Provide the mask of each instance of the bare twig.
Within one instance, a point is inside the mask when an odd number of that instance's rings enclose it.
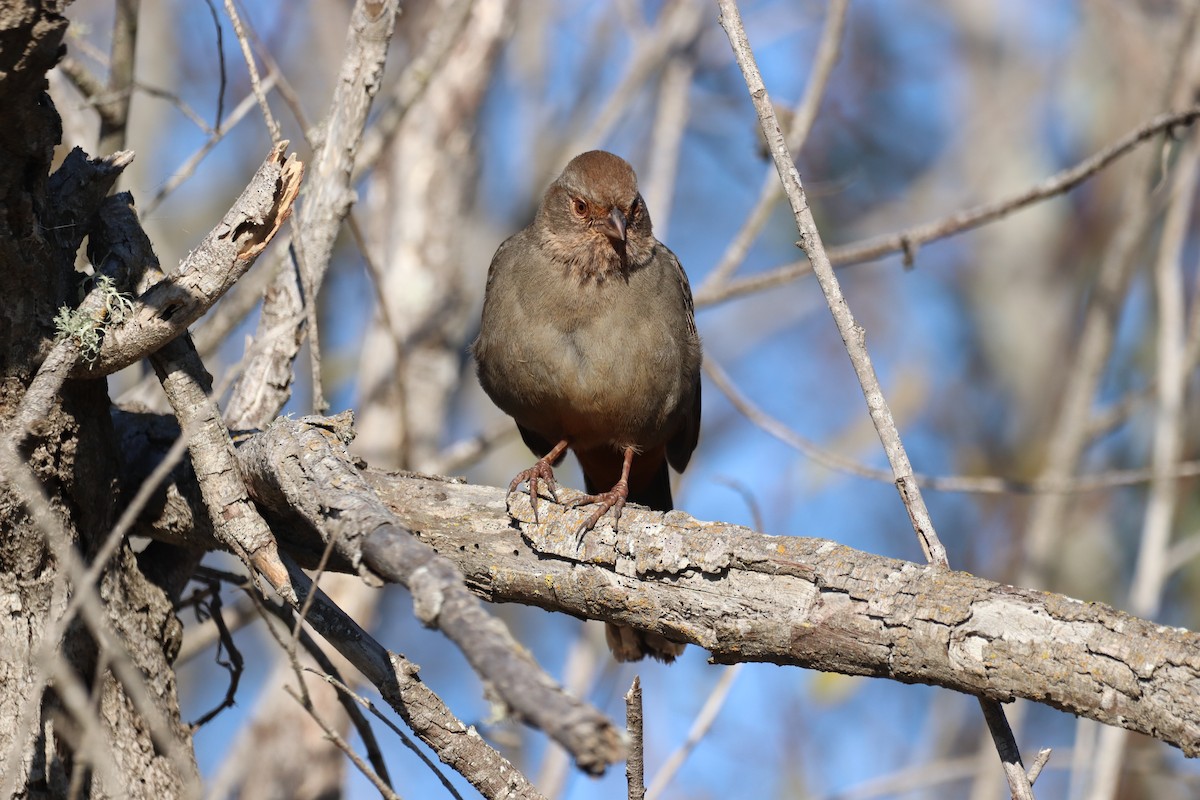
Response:
[[[336,688],[340,694],[367,709],[401,739],[402,743],[418,757],[437,777],[449,795],[457,800],[463,800],[461,795],[438,766],[398,727],[379,711],[373,702],[355,692],[346,684],[337,678],[335,673],[329,673],[321,676],[325,681]]]
[[[355,702],[356,697],[347,689],[335,664],[301,624],[301,618],[291,607],[273,602],[254,593],[246,586],[242,586],[257,603],[260,610],[271,613],[291,632],[286,638],[271,625],[268,629],[282,650],[286,653],[298,683],[303,703],[310,714],[318,714],[305,680],[305,673],[316,675],[327,683],[346,690],[335,692],[338,702],[359,735],[365,747],[376,778],[389,787],[392,782],[378,741],[370,724]],[[323,672],[301,665],[296,650],[297,642],[303,647],[306,654]],[[416,750],[406,736],[402,737],[408,747]],[[316,597],[316,591],[309,595],[308,601]],[[423,760],[428,760],[418,751]]]
[[[225,696],[219,704],[204,714],[191,725],[193,729],[199,728],[216,717],[221,711],[234,705],[238,686],[244,669],[244,661],[223,618],[219,587],[210,594],[209,609],[210,619],[214,624],[218,633],[218,653],[214,661],[228,671],[230,679]],[[228,654],[228,661],[222,660],[219,653],[222,647]]]
[[[840,286],[824,248],[814,218],[805,198],[799,174],[789,153],[749,44],[735,0],[719,0],[720,21],[728,36],[737,62],[744,76],[763,131],[793,211],[800,236],[799,244],[809,258],[856,372],[872,419],[891,465],[898,489],[927,560],[941,567],[949,567],[945,549],[938,538],[913,475],[910,463],[865,345],[865,331],[855,320],[841,292]],[[994,736],[1014,800],[1032,800],[1033,795],[1013,736],[1006,723],[999,703],[981,695],[979,701]]]
[[[278,146],[282,139],[280,127],[271,110],[258,70],[256,62],[249,43],[241,20],[233,0],[225,0],[224,5],[232,24],[246,64],[253,92],[257,100],[273,143]]]
[[[386,781],[353,750],[340,734],[328,725],[317,712],[310,699],[303,697],[294,689],[290,686],[285,686],[284,690],[300,704],[324,733],[326,738],[345,754],[355,766],[371,783],[385,800],[401,800],[399,796]]]
[[[931,562],[945,566],[947,562],[945,551],[936,534],[917,485],[913,481],[912,469],[865,345],[865,331],[856,321],[843,296],[806,199],[799,174],[789,153],[749,44],[736,3],[731,0],[720,0],[721,24],[728,36],[737,62],[744,76],[770,150],[793,212],[800,235],[800,245],[810,260],[857,375],[872,419],[891,465],[897,486],[923,551]]]
[[[1005,198],[953,213],[945,217],[861,242],[830,248],[827,252],[830,264],[839,267],[865,262],[896,252],[914,253],[918,246],[989,223],[1035,203],[1069,191],[1143,143],[1153,141],[1166,132],[1194,123],[1200,116],[1200,107],[1182,111],[1163,113],[1146,122],[1113,144],[1076,165],[1055,174],[1035,185]],[[802,261],[768,272],[697,290],[695,301],[698,308],[786,284],[813,271],[809,261]]]
[[[1022,495],[1082,493],[1146,483],[1159,474],[1153,467],[1111,470],[1098,473],[1058,478],[1043,476],[1028,481],[998,476],[942,476],[914,473],[914,479],[921,488],[937,491],[982,494],[1017,494]],[[780,420],[768,414],[741,392],[721,366],[710,357],[706,357],[703,366],[705,373],[737,410],[758,428],[822,466],[831,470],[875,481],[891,483],[894,475],[887,470],[874,468],[828,450],[797,433]],[[1175,479],[1200,476],[1200,461],[1182,461],[1174,464],[1164,474]]]
[[[219,82],[217,96],[217,106],[212,130],[220,130],[222,126],[226,85],[227,85],[227,73],[223,47],[223,31],[214,0],[205,0],[213,23],[215,35],[216,54],[219,70]]]
[[[218,125],[209,135],[206,141],[186,159],[144,205],[143,215],[150,216],[166,198],[181,185],[194,175],[200,163],[255,106],[256,99],[253,91],[239,102],[223,125]],[[279,73],[272,71],[267,74],[261,85],[262,90],[268,92],[273,89],[279,78]]]
[[[639,676],[635,675],[630,688],[624,697],[626,704],[626,723],[629,752],[626,765],[627,793],[628,800],[642,800],[646,795],[646,788],[644,782],[644,747],[642,691]]]
[[[804,95],[791,117],[786,137],[787,149],[796,154],[802,150],[815,119],[834,67],[839,57],[843,37],[848,0],[832,0],[827,8],[824,28],[820,38]],[[697,300],[721,292],[744,259],[754,241],[770,217],[770,213],[784,195],[782,185],[775,170],[771,168],[765,176],[758,200],[739,231],[730,242],[720,260],[697,290]]]
[[[359,0],[354,7],[337,89],[323,127],[322,147],[314,154],[313,171],[322,177],[312,185],[300,210],[292,247],[305,258],[296,270],[279,270],[264,305],[256,334],[260,337],[279,328],[290,333],[279,337],[268,351],[251,359],[226,408],[226,418],[235,429],[252,429],[266,424],[284,404],[290,395],[292,364],[305,335],[304,324],[313,308],[332,254],[334,241],[353,199],[350,181],[355,157],[371,103],[378,89],[395,20],[396,0],[380,3]]]

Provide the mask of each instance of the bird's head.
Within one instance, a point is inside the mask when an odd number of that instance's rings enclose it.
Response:
[[[645,263],[652,253],[655,244],[650,218],[638,189],[636,176],[631,166],[620,157],[606,151],[589,151],[574,158],[547,191],[538,214],[539,227],[543,242],[555,256],[583,279],[594,278],[600,282],[613,273],[626,273]]]

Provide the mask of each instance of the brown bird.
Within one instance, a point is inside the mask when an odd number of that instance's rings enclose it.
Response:
[[[546,191],[533,223],[500,245],[489,267],[480,334],[472,347],[481,384],[496,405],[515,419],[523,440],[540,459],[513,479],[509,492],[528,481],[535,519],[540,482],[558,502],[553,468],[570,448],[580,461],[588,494],[570,505],[597,504],[579,531],[590,530],[610,508],[617,521],[627,500],[664,512],[673,509],[667,464],[682,472],[697,443],[701,407],[700,380],[701,351],[689,282],[675,255],[655,237],[632,167],[620,157],[604,151],[589,151],[574,158]],[[684,647],[655,634],[608,624],[607,641],[618,661],[633,661],[648,655],[670,663]]]

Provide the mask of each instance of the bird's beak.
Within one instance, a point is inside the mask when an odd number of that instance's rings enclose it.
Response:
[[[624,242],[626,238],[627,221],[625,216],[617,207],[611,209],[609,216],[602,222],[601,228],[608,237],[614,240]]]

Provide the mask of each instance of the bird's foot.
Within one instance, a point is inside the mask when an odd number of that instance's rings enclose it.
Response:
[[[576,535],[581,536],[586,532],[592,530],[603,515],[611,509],[613,511],[614,527],[621,517],[623,509],[628,498],[628,482],[623,479],[616,484],[611,490],[593,495],[585,495],[570,501],[567,505],[571,508],[576,508],[584,505],[597,504],[597,508],[588,516],[577,530]]]
[[[555,502],[559,502],[556,490],[557,486],[552,466],[547,459],[543,458],[538,460],[532,467],[521,472],[511,481],[508,490],[508,494],[515,492],[521,483],[528,482],[529,486],[530,502],[536,524],[538,520],[537,503],[539,494],[539,485],[543,481],[550,496]]]

